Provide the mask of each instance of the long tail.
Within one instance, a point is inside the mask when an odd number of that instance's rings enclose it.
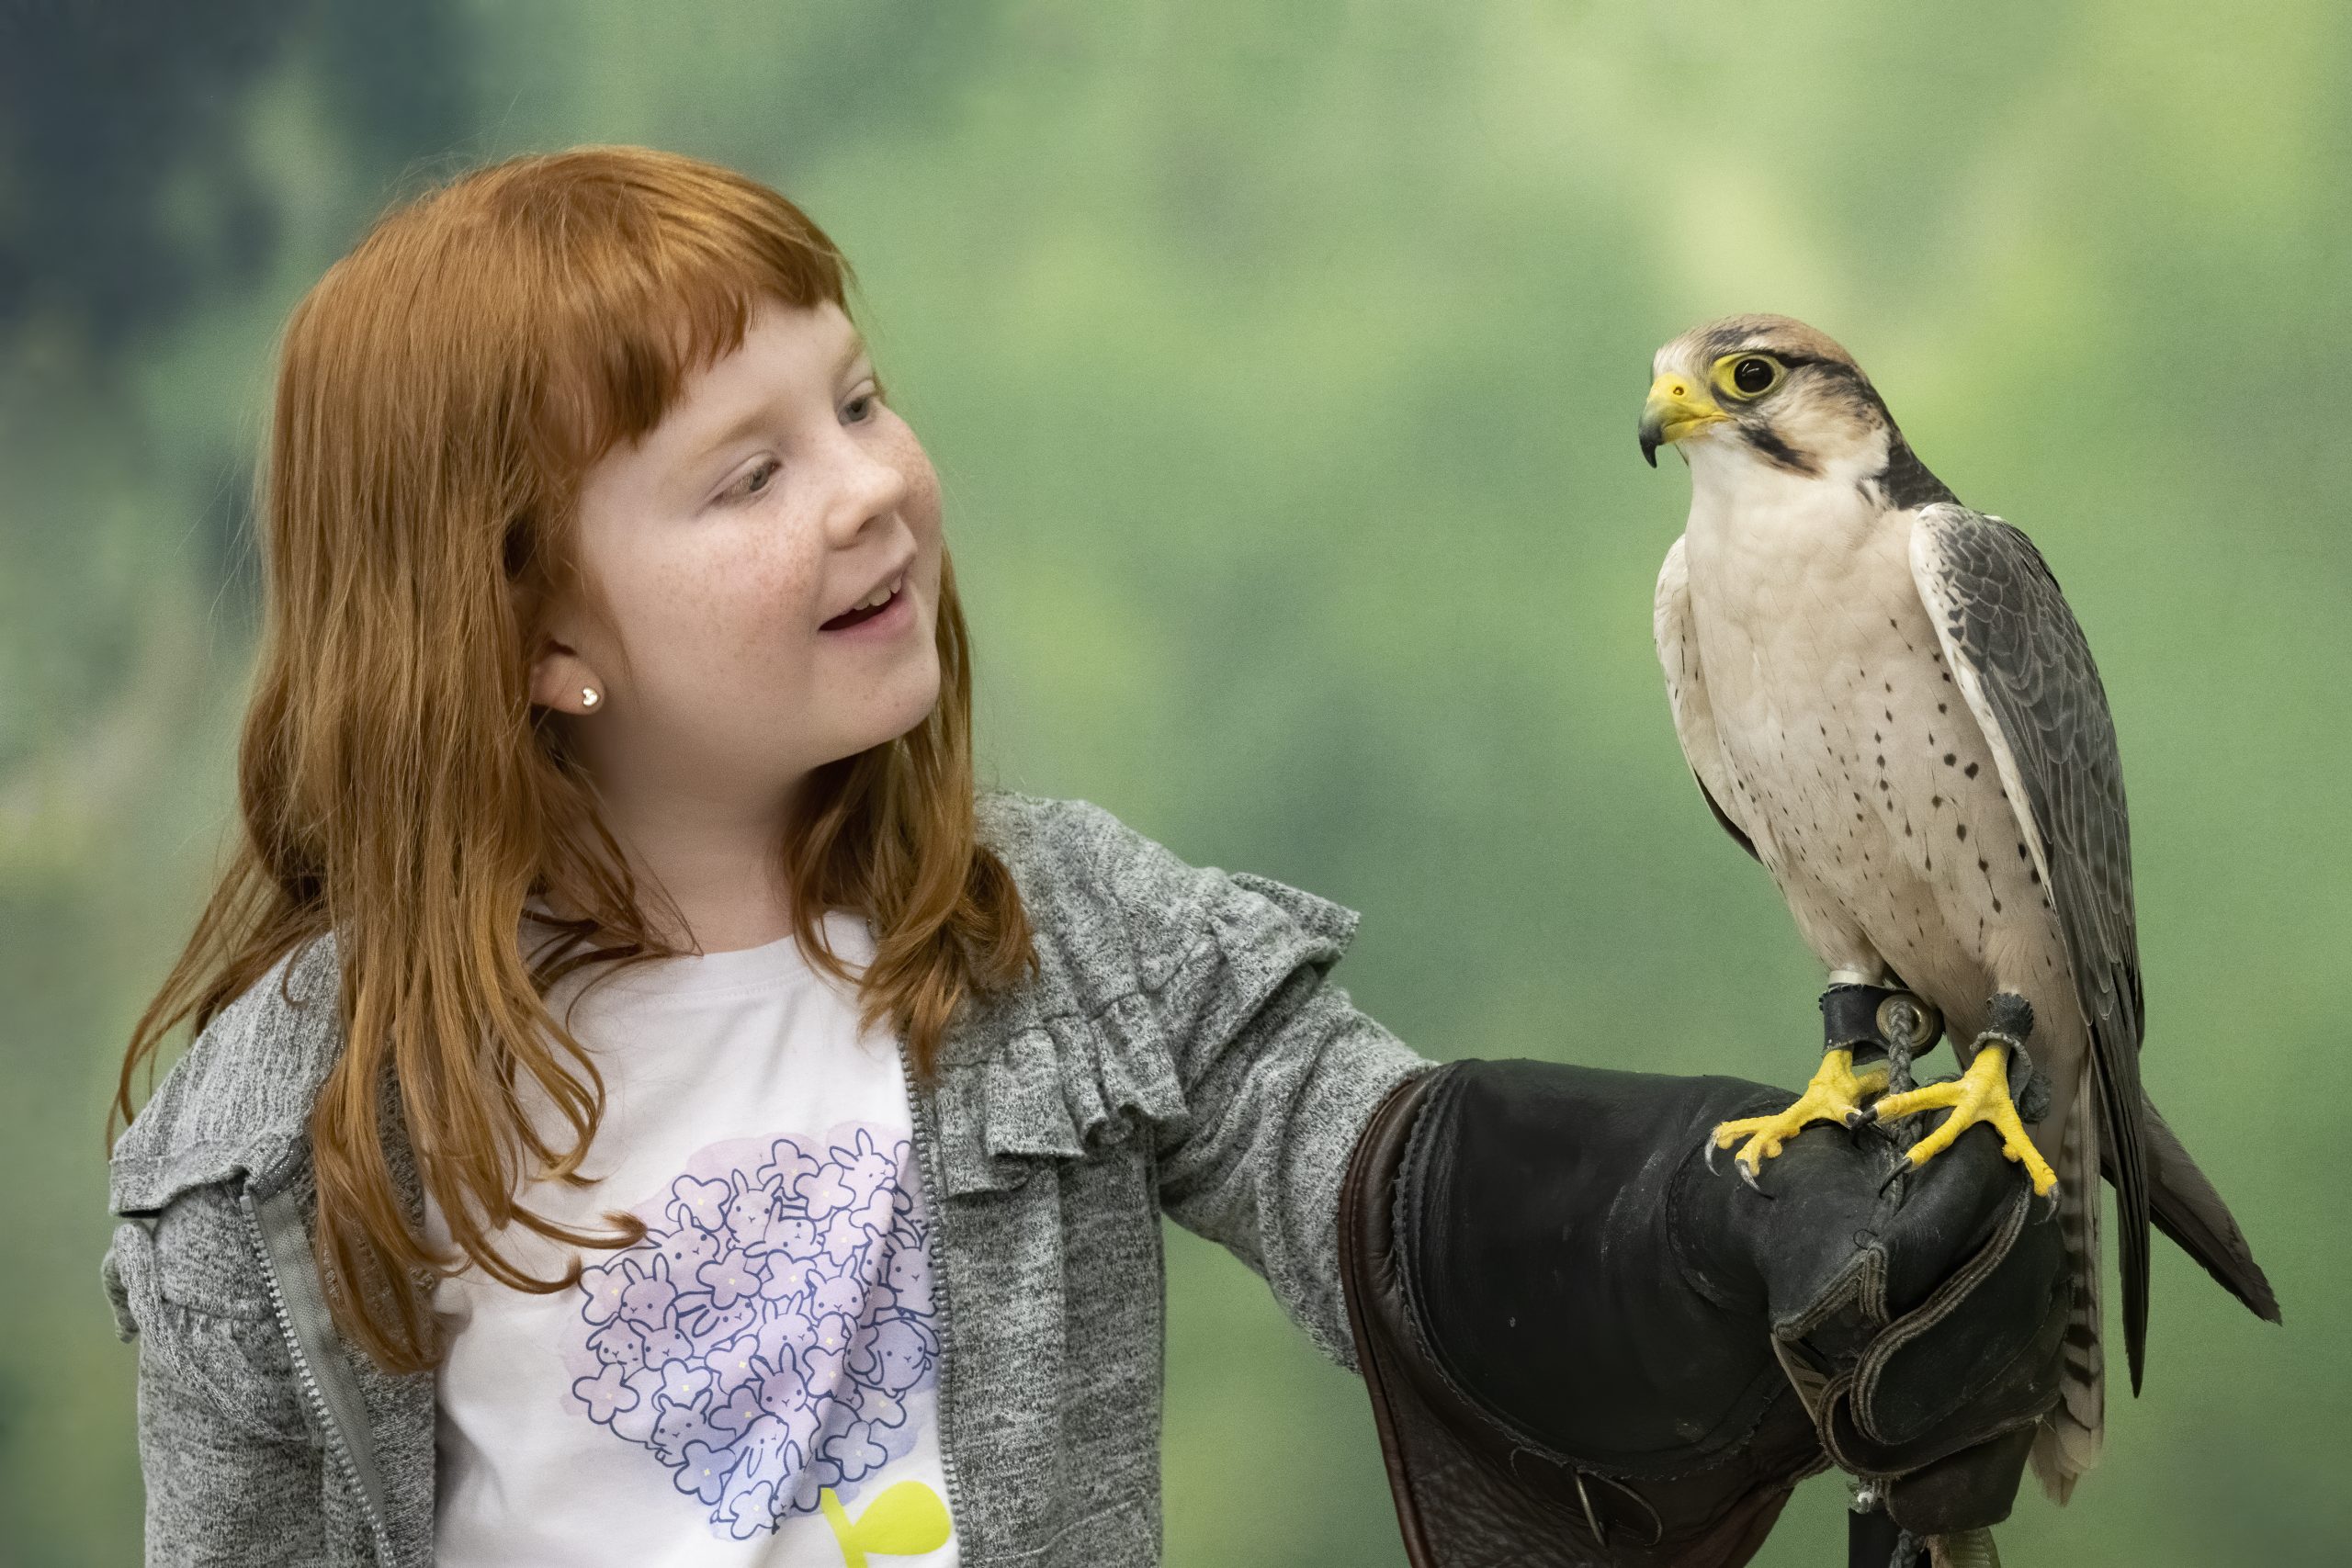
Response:
[[[2052,1162],[2061,1181],[2059,1221],[2075,1292],[2063,1340],[2060,1403],[2044,1420],[2030,1454],[2032,1467],[2048,1495],[2060,1504],[2066,1502],[2078,1477],[2098,1463],[2102,1443],[2104,1417],[2104,1365],[2100,1337],[2101,1316],[2098,1230],[2103,1192],[2090,1173],[2100,1168],[2098,1099],[2087,1072],[2074,1098],[2058,1158]]]
[[[2273,1323],[2281,1322],[2281,1313],[2274,1292],[2227,1206],[2151,1102],[2143,1099],[2142,1114],[2144,1159],[2151,1190],[2151,1217],[2156,1228],[2167,1235],[2257,1316]]]

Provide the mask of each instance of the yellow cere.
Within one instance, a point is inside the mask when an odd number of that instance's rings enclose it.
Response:
[[[1695,378],[1677,371],[1661,375],[1653,382],[1644,411],[1644,428],[1664,442],[1674,443],[1704,425],[1728,418]]]

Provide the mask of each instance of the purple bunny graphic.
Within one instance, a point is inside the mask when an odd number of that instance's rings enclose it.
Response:
[[[713,1532],[742,1540],[774,1529],[787,1517],[819,1511],[821,1491],[854,1500],[865,1478],[913,1450],[916,1431],[907,1400],[935,1382],[939,1345],[932,1309],[926,1221],[913,1187],[909,1141],[864,1122],[846,1122],[806,1143],[790,1135],[716,1145],[698,1152],[665,1192],[634,1210],[649,1225],[642,1242],[581,1273],[576,1339],[567,1348],[573,1409],[666,1467],[678,1492],[704,1509]]]

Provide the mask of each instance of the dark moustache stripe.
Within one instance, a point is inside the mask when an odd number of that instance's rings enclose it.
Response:
[[[1738,422],[1741,434],[1751,447],[1775,466],[1804,477],[1815,477],[1819,471],[1811,460],[1783,441],[1768,423],[1761,421],[1751,422],[1744,418]]]
[[[1883,400],[1859,368],[1850,363],[1756,343],[1747,333],[1716,333],[1708,338],[1709,361],[1747,348],[1772,355],[1793,375],[1800,369],[1810,369],[1826,395],[1842,398],[1860,411],[1873,413],[1891,434],[1888,460],[1871,481],[1891,510],[1908,510],[1930,504],[1957,502],[1956,494],[1924,464],[1904,437]],[[1819,470],[1811,459],[1781,438],[1765,422],[1739,420],[1742,434],[1755,450],[1776,467],[1802,476],[1815,477]]]

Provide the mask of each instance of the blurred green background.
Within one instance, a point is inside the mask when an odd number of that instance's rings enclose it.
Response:
[[[128,1027],[175,954],[233,818],[231,767],[257,608],[247,499],[282,316],[388,199],[488,156],[588,141],[645,141],[735,164],[800,200],[853,257],[880,366],[939,467],[978,650],[984,770],[1008,786],[1098,801],[1193,861],[1277,875],[1364,911],[1342,980],[1359,1003],[1430,1055],[1514,1055],[1800,1080],[1813,1059],[1817,976],[1769,882],[1711,823],[1677,750],[1649,639],[1651,581],[1688,504],[1684,475],[1641,466],[1633,434],[1653,348],[1695,321],[1741,309],[1802,315],[1860,355],[1928,462],[1966,499],[2027,526],[2065,584],[2105,671],[2131,780],[2154,1097],[2241,1215],[2286,1304],[2285,1329],[2258,1325],[2161,1242],[2146,1397],[2111,1393],[2108,1461],[2064,1511],[2029,1492],[2002,1540],[2012,1564],[2324,1562],[2352,1539],[2343,1114],[2352,840],[2342,822],[2352,664],[2352,11],[2325,0],[2234,9],[2188,0],[1967,6],[1159,1],[652,5],[139,3],[0,9],[0,1158],[9,1258],[0,1338],[0,1562],[28,1565],[131,1562],[141,1528],[130,1349],[115,1342],[96,1275],[107,1220],[99,1124]],[[1170,1563],[1363,1564],[1402,1562],[1361,1384],[1318,1359],[1246,1269],[1171,1227],[1165,1518]],[[1842,1562],[1839,1485],[1807,1484],[1760,1561]]]

